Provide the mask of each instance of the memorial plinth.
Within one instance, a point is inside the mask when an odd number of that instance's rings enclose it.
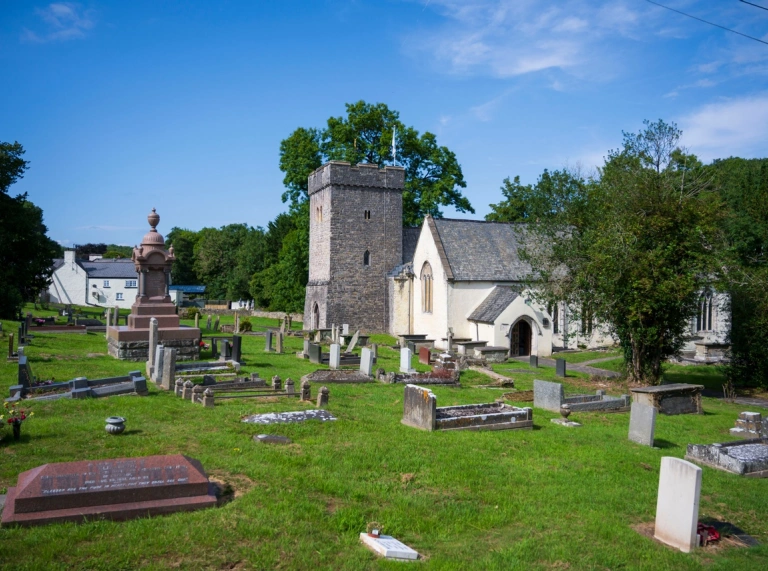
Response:
[[[181,326],[176,308],[169,295],[171,268],[175,258],[172,246],[166,251],[163,236],[155,230],[161,218],[153,209],[148,218],[151,229],[144,237],[140,245],[134,248],[132,256],[138,275],[138,293],[126,326],[112,326],[107,328],[108,351],[110,355],[121,360],[144,361],[148,360],[150,339],[150,319],[155,318],[158,323],[158,342],[168,348],[176,348],[178,360],[199,359],[200,329]]]
[[[173,455],[46,464],[20,474],[17,486],[9,488],[1,521],[2,525],[14,524],[29,526],[69,521],[78,522],[93,519],[125,520],[140,517],[200,509],[214,506],[217,500],[212,486],[198,461],[179,454]]]

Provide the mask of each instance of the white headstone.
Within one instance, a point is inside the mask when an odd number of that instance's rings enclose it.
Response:
[[[349,335],[349,324],[342,324],[342,334],[346,336],[347,335]]]
[[[340,345],[335,343],[330,345],[330,354],[329,365],[331,369],[338,369],[340,366]]]
[[[154,368],[156,353],[156,347],[159,341],[158,330],[158,322],[155,317],[150,318],[148,356],[147,371],[150,375]]]
[[[701,468],[687,461],[673,457],[662,457],[659,481],[654,537],[664,543],[677,548],[686,553],[694,549],[698,545],[697,530],[702,474]]]
[[[409,373],[414,371],[411,367],[411,362],[412,354],[410,349],[406,347],[402,347],[400,351],[400,372],[405,373]]]
[[[373,353],[370,349],[363,347],[361,353],[360,372],[368,376],[372,376],[373,366]]]
[[[378,554],[391,559],[395,559],[414,560],[418,559],[418,552],[409,547],[391,536],[381,535],[378,537],[373,537],[366,533],[361,533],[360,538],[364,545]]]
[[[152,373],[151,378],[154,382],[158,384],[161,382],[162,376],[164,357],[164,345],[158,344],[155,349],[155,353],[154,368]]]
[[[629,432],[628,439],[640,444],[652,447],[654,442],[655,423],[657,411],[655,407],[638,402],[633,402],[631,406]]]

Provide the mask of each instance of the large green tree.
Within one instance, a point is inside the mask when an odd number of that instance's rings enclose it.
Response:
[[[444,146],[439,146],[434,134],[427,132],[421,134],[412,127],[406,126],[400,121],[398,112],[381,103],[373,104],[359,101],[346,106],[346,116],[329,118],[325,129],[299,128],[280,144],[280,168],[285,173],[284,182],[286,189],[282,199],[295,205],[307,199],[307,179],[309,174],[328,160],[342,160],[355,164],[363,162],[380,166],[393,163],[392,138],[396,131],[397,163],[405,168],[405,187],[403,195],[403,223],[410,226],[419,225],[427,214],[437,217],[442,216],[441,206],[450,206],[461,212],[475,212],[469,201],[460,190],[466,187],[461,168],[454,153]]]
[[[47,229],[43,222],[43,214],[41,209],[28,200],[26,194],[13,197],[9,195],[10,186],[22,177],[29,163],[23,159],[24,150],[21,144],[0,142],[0,317],[12,319],[18,315],[24,302],[31,300],[50,283],[53,259],[60,251],[60,246],[46,235]]]
[[[552,206],[553,214],[529,226],[532,239],[523,251],[536,272],[532,277],[542,299],[547,301],[564,300],[573,308],[584,308],[616,334],[624,350],[630,380],[654,383],[660,382],[663,361],[681,349],[692,316],[697,311],[699,292],[713,281],[719,269],[720,221],[721,205],[700,162],[694,157],[683,153],[678,146],[681,133],[674,124],[649,121],[639,134],[625,133],[622,149],[610,152],[598,178],[589,182],[563,202]]]

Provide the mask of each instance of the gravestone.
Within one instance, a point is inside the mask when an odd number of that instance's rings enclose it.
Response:
[[[342,324],[342,334],[346,336],[347,335],[349,335],[349,324]]]
[[[266,382],[265,380],[260,378],[258,372],[253,372],[250,377],[250,381],[253,385],[254,386],[261,386],[266,387]]]
[[[232,346],[232,360],[241,364],[242,360],[242,335],[233,335]]]
[[[177,356],[175,348],[168,347],[164,349],[164,354],[162,362],[162,366],[161,387],[166,390],[171,390],[175,385],[176,359]]]
[[[231,358],[231,353],[232,355],[231,347],[230,343],[228,339],[223,339],[222,342],[222,357],[226,360],[232,359]]]
[[[449,353],[452,351],[453,347],[453,340],[454,336],[453,329],[449,326],[447,333],[447,352]]]
[[[46,464],[20,474],[17,486],[9,488],[5,506],[2,515],[2,525],[14,524],[29,526],[51,523],[106,519],[118,521],[182,511],[189,511],[213,506],[217,503],[214,491],[200,463],[191,458],[179,454],[171,455]]]
[[[207,316],[206,324],[206,328],[207,330],[211,330],[212,324],[212,316],[210,315]]]
[[[361,352],[360,373],[361,371],[364,375],[371,376],[373,371],[373,355],[371,350],[364,347]]]
[[[293,441],[289,438],[284,436],[276,435],[259,434],[254,436],[253,441],[268,444],[289,444]]]
[[[564,401],[564,391],[563,387],[560,383],[556,383],[539,380],[534,380],[534,407],[552,411],[559,412],[560,408]]]
[[[210,388],[204,389],[202,403],[205,408],[214,408],[215,404],[215,399],[214,392]]]
[[[347,353],[351,353],[355,348],[357,344],[359,337],[359,330],[357,330],[349,343],[345,352]]]
[[[565,377],[567,376],[566,371],[566,363],[565,359],[556,359],[556,376],[561,377]]]
[[[195,313],[194,320],[194,326],[195,328],[199,328],[199,319],[200,315],[199,313]]]
[[[284,385],[285,389],[285,393],[291,395],[295,394],[295,387],[293,379],[287,378],[285,381]]]
[[[265,352],[271,352],[273,351],[272,344],[272,337],[273,333],[272,330],[268,329],[265,333]]]
[[[329,401],[329,391],[328,387],[322,386],[319,391],[316,405],[319,410],[327,406]]]
[[[218,341],[217,338],[211,338],[211,342],[210,344],[212,353],[212,357],[213,359],[217,359],[219,355],[218,345]]]
[[[153,374],[156,355],[156,348],[159,342],[158,325],[158,320],[154,317],[149,320],[149,342],[148,351],[147,374],[151,379]]]
[[[322,360],[322,346],[314,343],[309,343],[309,352],[308,354],[310,362],[316,364],[321,364]]]
[[[281,380],[279,376],[275,375],[272,379],[272,387],[274,391],[280,391],[282,387],[282,385]]]
[[[175,396],[180,397],[182,396],[183,392],[183,387],[184,381],[181,379],[176,379],[175,384]]]
[[[373,358],[376,359],[378,358],[378,344],[374,343],[373,343],[371,347],[372,352],[373,354]]]
[[[412,354],[410,349],[406,347],[402,347],[400,351],[400,373],[410,373],[415,372],[411,367],[411,360]]]
[[[631,406],[629,432],[628,438],[632,441],[644,445],[652,447],[654,442],[655,423],[657,412],[656,408],[639,402],[633,402]]]
[[[277,337],[276,352],[282,355],[283,351],[283,337],[284,333],[282,332],[278,332]]]
[[[151,376],[151,380],[158,384],[160,383],[162,374],[163,367],[164,353],[164,345],[158,344],[155,348],[155,365]]]
[[[239,313],[235,312],[234,328],[234,332],[236,333],[240,331],[240,324]]]
[[[662,457],[659,481],[654,537],[665,544],[675,547],[686,553],[694,549],[698,544],[697,531],[699,504],[703,469],[687,461],[673,457]]]
[[[106,327],[111,327],[112,323],[111,322],[111,313],[108,309],[106,312]]]
[[[14,350],[13,352],[14,344],[14,334],[10,332],[9,336],[8,349],[8,359],[12,359],[14,355]]]
[[[411,384],[407,384],[404,390],[404,410],[401,422],[406,425],[425,430],[434,430],[436,421],[436,397],[430,390]]]
[[[219,330],[220,322],[220,317],[221,316],[217,315],[216,316],[213,329],[215,333],[216,332]]]
[[[387,559],[402,560],[417,560],[419,556],[417,552],[403,543],[391,536],[385,535],[381,535],[375,537],[366,533],[360,533],[360,539],[364,545],[377,554],[382,556]]]
[[[419,347],[419,363],[423,364],[428,365],[430,364],[431,352],[430,348],[426,346]]]
[[[118,326],[119,324],[119,308],[120,307],[116,306],[114,308],[114,322],[115,326]]]
[[[332,343],[330,347],[330,351],[329,366],[332,369],[339,369],[340,365],[340,345],[336,343]]]
[[[195,385],[192,390],[192,397],[191,401],[194,403],[198,403],[202,404],[203,394],[204,389],[202,385]]]
[[[305,338],[303,342],[303,349],[302,356],[306,359],[309,355],[309,350],[310,340],[306,338]]]
[[[182,399],[187,400],[191,400],[192,396],[192,392],[194,385],[191,380],[184,381],[182,392]]]
[[[530,355],[529,362],[530,367],[533,368],[538,368],[538,356],[536,355]]]
[[[300,398],[301,401],[311,402],[311,386],[308,380],[304,380],[301,385],[301,389]]]

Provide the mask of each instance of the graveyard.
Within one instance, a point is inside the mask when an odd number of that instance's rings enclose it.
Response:
[[[99,569],[400,568],[405,565],[444,569],[490,568],[507,569],[759,569],[768,567],[768,478],[747,478],[702,464],[699,521],[732,524],[761,544],[749,547],[730,537],[686,554],[652,539],[662,457],[685,458],[689,444],[715,444],[745,438],[730,432],[745,406],[701,395],[702,414],[657,414],[651,447],[628,439],[630,412],[574,409],[569,419],[582,425],[572,430],[550,422],[561,414],[533,405],[534,380],[563,384],[565,395],[603,393],[617,399],[632,392],[623,380],[599,378],[571,370],[562,379],[553,367],[533,367],[519,360],[491,364],[492,372],[514,382],[512,389],[475,370],[461,370],[460,386],[428,385],[440,408],[503,402],[495,408],[532,410],[532,425],[522,430],[419,430],[402,423],[405,384],[397,382],[335,383],[311,382],[311,400],[300,398],[301,378],[326,367],[297,357],[305,342],[301,335],[284,336],[282,353],[265,351],[265,329],[278,330],[279,320],[252,317],[253,333],[242,335],[242,360],[237,377],[265,379],[265,387],[248,387],[259,399],[228,391],[229,377],[219,379],[213,408],[190,402],[146,379],[149,394],[19,401],[35,415],[23,422],[19,441],[13,440],[9,425],[0,429],[0,495],[15,485],[20,474],[46,464],[179,455],[196,460],[221,493],[219,506],[117,522],[95,515],[85,521],[25,527],[0,526],[0,567],[18,569]],[[104,331],[64,334],[32,329],[33,338],[23,351],[37,378],[61,383],[78,377],[97,379],[122,377],[145,364],[110,358]],[[360,543],[369,522],[380,522],[384,537],[393,537],[420,553],[417,563],[401,563],[382,560]],[[717,368],[669,366],[667,380],[719,390],[723,379]],[[401,355],[394,337],[371,334],[367,345],[378,344],[376,368],[399,374]],[[0,360],[0,389],[6,398],[18,375],[18,361]],[[125,431],[115,435],[105,432],[106,417],[125,417]],[[259,420],[291,411],[303,417],[277,424]],[[212,329],[200,318],[203,338],[232,336]],[[431,370],[413,354],[410,367],[420,374]],[[19,324],[5,321],[3,347]],[[317,414],[320,387],[328,386],[328,399]],[[569,365],[595,356],[566,355]],[[281,392],[268,392],[275,376],[280,378]],[[201,362],[212,361],[212,348],[201,350]],[[234,325],[232,315],[222,315],[220,325]],[[296,394],[283,396],[289,378]],[[26,306],[37,317],[46,312]]]

